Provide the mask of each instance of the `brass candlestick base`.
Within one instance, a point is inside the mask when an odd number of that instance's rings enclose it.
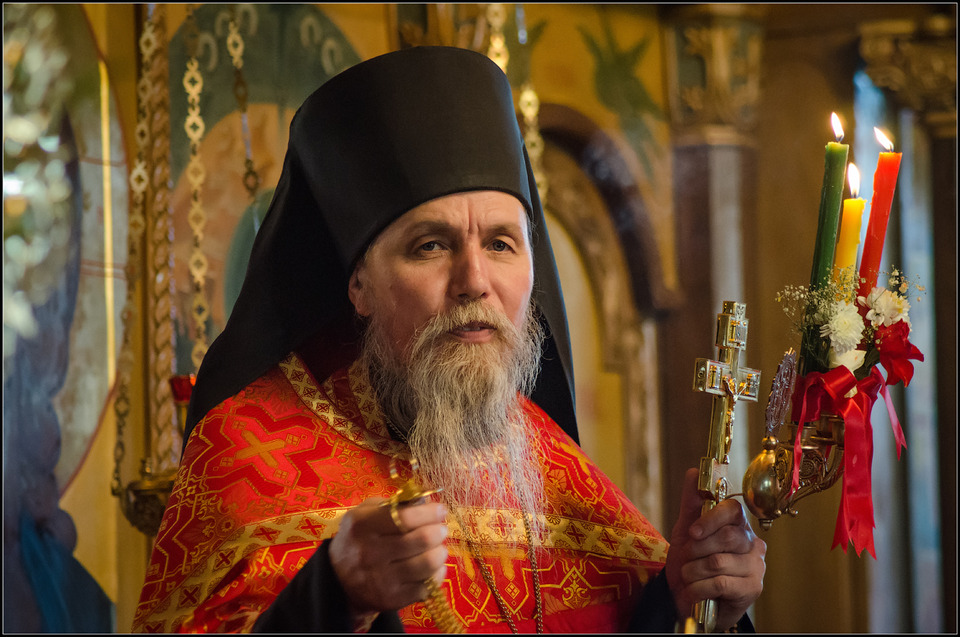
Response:
[[[112,493],[120,498],[123,514],[133,526],[148,536],[153,537],[157,534],[176,478],[177,468],[170,468],[154,474],[151,460],[144,457],[141,461],[140,480],[133,481],[124,488],[118,483]],[[190,398],[195,379],[195,375],[176,375],[169,379],[172,394],[176,411],[177,423],[182,437]]]
[[[794,507],[797,502],[808,495],[826,490],[838,481],[843,473],[844,433],[844,422],[839,416],[827,414],[821,416],[818,421],[805,425],[801,437],[801,458],[795,460],[793,445],[797,428],[796,424],[789,424],[789,442],[782,442],[772,435],[764,438],[762,452],[752,461],[743,478],[744,501],[751,512],[758,518],[762,529],[769,529],[773,521],[785,513],[794,517],[799,514]],[[799,462],[799,488],[791,495],[790,490],[795,462]]]
[[[142,460],[141,479],[128,484],[122,495],[122,510],[125,516],[133,526],[148,536],[152,537],[157,535],[173,486],[177,469],[169,469],[154,475],[147,460]]]

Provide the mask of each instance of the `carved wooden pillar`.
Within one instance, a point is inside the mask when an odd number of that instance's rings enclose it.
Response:
[[[918,147],[929,149],[929,156],[914,159],[930,166],[929,187],[932,219],[933,285],[935,312],[935,352],[928,362],[935,364],[937,407],[935,442],[939,463],[940,557],[944,625],[937,627],[914,626],[922,632],[956,631],[956,501],[956,382],[956,291],[957,287],[956,260],[957,205],[956,198],[957,109],[956,98],[956,16],[937,14],[922,20],[889,20],[862,24],[860,30],[860,53],[867,64],[866,71],[873,83],[887,90],[899,105],[914,112],[928,138]],[[922,607],[923,587],[931,585],[922,574],[915,584],[915,603]],[[911,538],[911,549],[923,553],[924,539],[915,534]],[[917,621],[929,621],[921,616]]]
[[[671,123],[674,140],[674,181],[680,287],[683,300],[662,325],[661,366],[664,390],[663,403],[666,521],[676,520],[683,473],[706,453],[711,402],[692,393],[694,360],[713,352],[715,320],[724,300],[747,302],[747,317],[751,315],[750,299],[745,298],[744,224],[753,189],[755,162],[752,139],[759,97],[763,7],[728,3],[664,7]],[[738,485],[747,464],[747,412],[741,407],[738,411],[731,452],[730,475]]]

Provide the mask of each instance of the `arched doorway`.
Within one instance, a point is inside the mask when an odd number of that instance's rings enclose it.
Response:
[[[657,527],[663,529],[662,472],[659,415],[659,375],[657,371],[656,312],[670,302],[663,288],[657,253],[637,188],[612,141],[587,118],[567,107],[543,104],[540,112],[541,132],[545,141],[543,168],[549,185],[545,202],[548,226],[560,273],[572,340],[581,446]]]

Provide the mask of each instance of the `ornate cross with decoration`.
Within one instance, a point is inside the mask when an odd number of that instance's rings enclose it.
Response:
[[[757,402],[760,379],[760,371],[740,366],[740,354],[746,347],[748,321],[745,317],[745,304],[725,300],[722,311],[717,318],[716,345],[718,349],[718,360],[702,358],[696,360],[693,389],[713,395],[713,399],[707,455],[701,459],[698,489],[704,500],[702,512],[708,511],[725,498],[729,491],[726,475],[736,403],[740,400]],[[711,632],[716,622],[716,602],[712,599],[698,604],[694,612],[695,632]]]

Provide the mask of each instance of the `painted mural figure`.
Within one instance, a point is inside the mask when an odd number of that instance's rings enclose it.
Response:
[[[180,473],[158,534],[133,628],[144,632],[266,631],[565,632],[672,631],[699,599],[719,600],[718,628],[751,628],[744,612],[762,590],[765,544],[753,534],[738,502],[726,501],[701,518],[694,471],[689,472],[672,546],[579,448],[575,416],[570,346],[560,286],[540,201],[515,116],[509,83],[498,67],[482,54],[458,48],[418,47],[379,56],[343,71],[307,98],[291,124],[289,148],[275,195],[255,241],[247,275],[224,331],[212,345],[197,375]],[[402,487],[430,492],[410,493],[402,505],[393,497]]]

